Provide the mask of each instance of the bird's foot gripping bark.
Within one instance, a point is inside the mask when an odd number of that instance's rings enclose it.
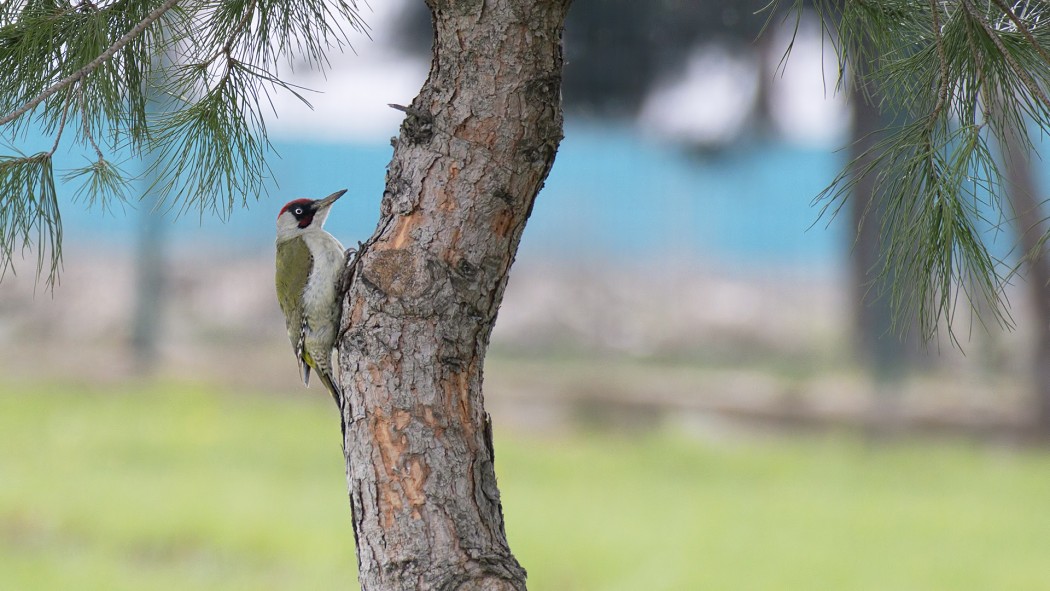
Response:
[[[340,300],[344,300],[353,283],[360,260],[371,241],[367,242],[359,242],[357,248],[348,248],[345,252],[345,260],[344,267],[337,286]],[[339,332],[338,339],[342,339],[351,326],[347,323]]]
[[[359,242],[357,248],[348,248],[345,252],[345,259],[344,268],[340,278],[338,289],[340,296],[345,295],[349,289],[353,279],[354,273],[358,265],[359,254],[363,253],[363,243]]]

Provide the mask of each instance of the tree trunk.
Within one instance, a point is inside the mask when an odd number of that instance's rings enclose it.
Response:
[[[878,133],[886,126],[873,99],[859,89],[852,89],[852,141],[850,145],[851,173],[857,177],[851,192],[848,204],[851,225],[856,231],[856,240],[850,252],[850,276],[854,345],[858,355],[877,377],[892,371],[897,362],[896,347],[891,329],[892,317],[886,283],[879,280],[879,268],[882,262],[882,242],[881,238],[882,212],[875,193],[877,171],[866,175],[862,173],[877,156],[873,153],[878,141]]]
[[[850,282],[854,347],[860,360],[870,369],[881,391],[888,392],[897,388],[896,384],[908,371],[921,363],[919,335],[914,322],[901,324],[902,330],[895,330],[891,294],[895,280],[892,274],[881,275],[885,257],[882,230],[886,219],[882,196],[876,192],[876,179],[885,171],[877,169],[864,173],[879,155],[876,151],[882,131],[893,124],[882,115],[877,104],[881,98],[881,92],[871,81],[865,89],[853,88],[850,97],[852,104],[852,135],[849,154],[851,173],[857,177],[850,194],[848,204],[849,219],[856,232],[855,241],[850,252]]]
[[[1045,246],[1041,240],[1047,229],[1040,202],[1036,197],[1038,192],[1031,164],[1031,154],[1019,135],[1023,131],[1008,126],[1003,133],[1002,144],[1006,182],[1006,193],[1013,211],[1021,247],[1028,257],[1025,261],[1027,283],[1036,325],[1036,341],[1033,348],[1033,366],[1032,385],[1035,397],[1035,428],[1037,437],[1050,440],[1050,265]]]
[[[361,586],[364,590],[413,589],[525,589],[525,572],[508,549],[494,469],[491,424],[483,406],[482,373],[484,356],[520,238],[535,199],[553,163],[562,134],[561,94],[561,32],[570,0],[428,0],[435,28],[434,55],[428,79],[410,108],[394,146],[377,231],[363,253],[344,305],[344,334],[339,343],[340,383],[345,394],[345,453]]]

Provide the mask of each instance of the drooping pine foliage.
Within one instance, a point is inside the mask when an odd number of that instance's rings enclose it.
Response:
[[[1050,129],[1050,4],[1042,0],[1021,1],[1007,0],[791,0],[800,18],[805,4],[811,4],[833,41],[841,66],[840,83],[856,84],[859,89],[878,88],[887,120],[898,121],[881,135],[862,174],[874,175],[877,199],[884,208],[882,235],[885,254],[881,271],[893,279],[892,301],[899,319],[919,318],[923,337],[932,338],[942,321],[949,327],[960,300],[991,311],[999,322],[1009,322],[1002,292],[1011,270],[989,250],[987,229],[1000,224],[1004,182],[994,149],[1011,130]],[[846,172],[837,177],[820,196],[826,211],[836,211],[861,176]],[[1028,133],[1020,133],[1025,150],[1033,148]],[[788,2],[773,0],[773,11]],[[1000,219],[985,219],[998,211]]]
[[[39,269],[49,269],[52,280],[61,254],[61,225],[54,182],[56,149],[63,144],[78,146],[91,155],[88,162],[60,163],[63,179],[79,182],[78,196],[98,203],[130,198],[128,178],[114,155],[150,156],[158,168],[149,174],[171,205],[221,214],[259,192],[267,173],[265,158],[268,148],[262,113],[274,91],[298,92],[277,76],[278,63],[324,67],[326,51],[347,42],[347,29],[364,30],[353,0],[9,0],[0,3],[0,120],[0,212],[0,277],[20,248],[36,245]],[[941,320],[950,319],[960,298],[991,306],[1000,321],[1006,318],[1000,302],[1008,268],[990,253],[983,229],[999,222],[981,217],[1001,209],[998,199],[1004,188],[993,147],[1011,129],[1050,128],[1050,3],[1038,0],[771,0],[770,14],[813,7],[831,34],[843,66],[843,81],[864,88],[878,87],[889,119],[900,123],[880,136],[870,168],[884,207],[885,272],[894,279],[893,300],[901,318],[921,318],[923,335],[932,336]],[[827,211],[837,210],[858,178],[843,172],[821,196]],[[27,155],[14,148],[30,127],[45,130],[55,141],[48,151]]]
[[[264,158],[269,148],[262,113],[274,91],[298,92],[278,77],[278,65],[324,67],[326,51],[347,43],[349,30],[365,31],[354,0],[8,0],[0,3],[0,115],[0,201],[0,276],[10,268],[14,256],[23,248],[37,249],[38,270],[49,270],[48,283],[53,282],[60,261],[62,232],[55,187],[55,155],[60,145],[69,144],[91,155],[88,162],[70,163],[61,178],[78,183],[77,195],[90,203],[130,199],[128,178],[114,158],[150,156],[156,167],[149,175],[170,205],[226,215],[232,207],[259,194],[268,173]],[[55,140],[49,151],[24,155],[15,148],[32,128],[42,130]]]

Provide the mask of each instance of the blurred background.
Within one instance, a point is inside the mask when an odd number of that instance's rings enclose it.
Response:
[[[924,345],[907,324],[893,330],[884,289],[871,272],[878,262],[878,205],[862,184],[836,216],[813,201],[883,123],[867,100],[837,87],[838,66],[816,20],[803,18],[788,62],[781,62],[795,24],[754,15],[764,1],[576,0],[565,35],[565,140],[524,235],[486,363],[485,401],[495,423],[497,464],[510,543],[537,590],[642,589],[1049,589],[1050,455],[1037,442],[1050,434],[1050,316],[1045,259],[1024,267],[1008,288],[1013,330],[978,321],[961,302],[953,324],[962,346],[943,340]],[[274,217],[285,201],[350,188],[326,226],[348,246],[368,237],[374,228],[387,164],[402,115],[386,104],[409,104],[427,75],[430,32],[423,3],[388,0],[365,12],[372,39],[359,36],[327,73],[292,72],[314,107],[275,95],[271,191],[223,220],[136,203],[104,210],[67,199],[63,207],[65,261],[60,284],[51,292],[35,277],[33,252],[0,282],[0,589],[346,589],[355,567],[336,415],[326,394],[300,385],[272,287]],[[1010,196],[1004,217],[990,216],[989,238],[1009,266],[1039,238],[1041,196],[1029,202]],[[1010,166],[1012,183],[1043,195],[1048,172]]]

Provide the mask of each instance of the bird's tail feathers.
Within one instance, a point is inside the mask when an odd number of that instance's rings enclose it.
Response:
[[[317,370],[317,374],[322,383],[331,394],[337,405],[341,406],[342,392],[332,379],[330,375],[327,371]]]
[[[338,385],[332,379],[328,372],[321,370],[317,370],[317,374],[322,382],[331,394],[337,406],[340,416],[340,423],[342,439],[342,443],[345,456],[346,446],[347,414],[344,410],[344,404],[348,404],[343,395]]]

